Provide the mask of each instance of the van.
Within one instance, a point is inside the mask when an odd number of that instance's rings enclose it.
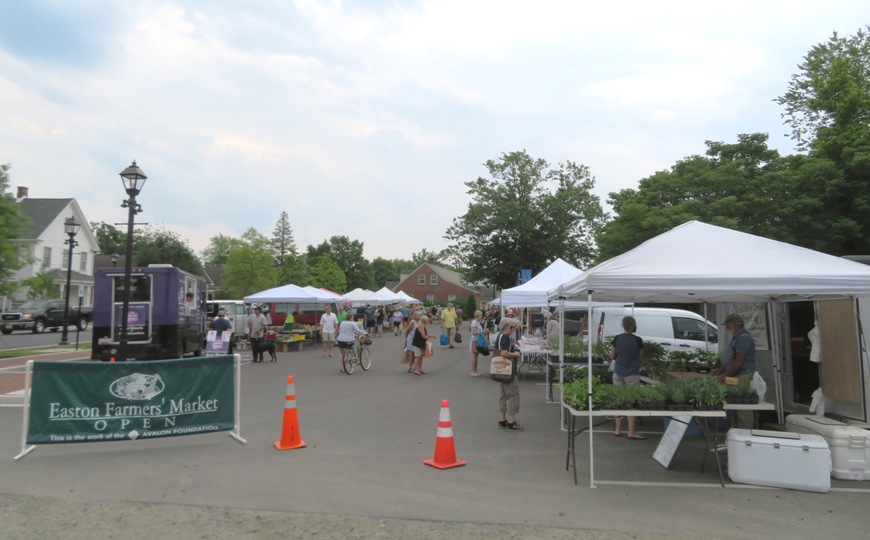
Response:
[[[601,307],[593,309],[592,314],[593,343],[623,333],[622,320],[625,316],[633,316],[637,323],[636,335],[647,341],[659,343],[667,351],[691,351],[707,348],[717,349],[718,335],[717,327],[696,313],[684,310],[667,308],[623,307]]]
[[[210,328],[210,324],[213,319],[217,317],[217,313],[219,309],[225,309],[227,313],[227,318],[231,324],[234,338],[239,339],[244,338],[247,332],[248,315],[246,306],[244,302],[239,300],[213,300],[206,303],[207,328]]]

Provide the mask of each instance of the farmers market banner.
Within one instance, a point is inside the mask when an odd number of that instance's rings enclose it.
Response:
[[[202,358],[120,363],[90,362],[34,362],[27,439],[28,444],[91,442],[143,439],[196,434],[234,429],[234,356],[225,355]]]

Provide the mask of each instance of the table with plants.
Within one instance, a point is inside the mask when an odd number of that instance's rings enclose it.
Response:
[[[319,327],[315,325],[295,325],[292,330],[282,330],[278,332],[275,339],[278,352],[288,352],[294,345],[300,352],[306,343],[314,344],[319,334]]]

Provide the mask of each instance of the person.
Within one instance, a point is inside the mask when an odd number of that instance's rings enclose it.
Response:
[[[414,362],[414,358],[416,355],[414,349],[413,341],[416,335],[416,327],[422,317],[422,313],[418,311],[414,311],[411,316],[406,325],[404,332],[405,341],[404,352],[410,352],[412,358],[410,362],[409,361],[408,373],[413,373],[415,363]]]
[[[434,338],[427,333],[426,325],[429,321],[428,316],[423,315],[415,325],[414,336],[412,342],[414,357],[412,371],[415,375],[422,375],[427,373],[422,371],[422,360],[428,341]]]
[[[441,312],[441,323],[448,337],[448,347],[452,349],[454,346],[454,339],[456,328],[456,323],[457,315],[452,303],[448,303],[447,308]]]
[[[474,317],[470,324],[470,329],[469,331],[471,335],[470,339],[471,363],[471,371],[470,375],[475,377],[480,375],[477,364],[478,360],[477,339],[479,334],[484,334],[485,332],[483,320],[483,314],[481,310],[476,310],[474,313]]]
[[[292,331],[294,328],[295,322],[295,318],[294,313],[288,313],[285,319],[284,326],[285,327],[283,327],[285,331]]]
[[[321,318],[320,322],[321,338],[323,346],[323,357],[332,357],[333,344],[335,341],[339,326],[338,320],[335,314],[333,314],[331,306],[326,306],[325,311]]]
[[[514,375],[509,383],[500,383],[499,412],[499,418],[498,422],[499,428],[514,432],[526,430],[516,422],[516,416],[520,408],[520,399],[517,373],[517,361],[521,354],[512,344],[512,334],[519,326],[519,321],[505,316],[500,322],[499,331],[496,337],[493,354],[512,361]]]
[[[185,296],[185,316],[193,316],[195,313],[195,308],[196,308],[194,300],[194,292],[187,292]]]
[[[345,321],[341,323],[338,327],[337,343],[340,351],[341,364],[341,368],[340,372],[344,374],[349,374],[345,369],[345,358],[347,351],[353,347],[355,343],[355,339],[359,336],[367,336],[368,334],[354,321],[352,317],[348,317]]]
[[[263,357],[262,342],[264,337],[264,333],[267,326],[267,319],[263,316],[261,307],[257,306],[254,310],[254,316],[248,319],[248,331],[253,357],[253,363],[262,363]]]
[[[374,311],[375,311],[370,304],[366,304],[365,311],[365,330],[371,334],[375,333],[375,329],[376,321]]]
[[[724,365],[711,371],[720,383],[724,383],[727,376],[739,378],[739,384],[748,384],[756,369],[756,345],[751,335],[744,327],[745,323],[743,317],[736,313],[731,313],[726,317],[724,325],[728,331],[732,333]],[[737,411],[734,427],[743,428],[754,428],[754,415],[752,411]]]
[[[560,326],[559,322],[558,315],[554,313],[550,316],[546,325],[546,337],[548,341],[553,337],[558,338],[560,331]]]
[[[336,316],[339,325],[343,322],[348,318],[350,312],[350,308],[345,308],[347,309],[339,309]]]
[[[217,313],[217,317],[211,321],[210,326],[211,329],[216,331],[221,338],[229,341],[228,350],[229,355],[234,353],[234,345],[232,337],[232,325],[228,318],[226,309],[220,308]]]
[[[392,322],[394,333],[397,337],[399,335],[403,320],[403,314],[401,309],[395,309],[392,315]]]
[[[643,339],[633,333],[637,331],[637,324],[635,318],[631,316],[625,316],[622,320],[623,333],[615,336],[612,342],[610,350],[610,358],[613,362],[613,384],[619,386],[640,386],[640,377],[641,360],[643,353]],[[628,416],[628,438],[638,440],[648,439],[645,435],[636,432],[636,420],[635,416]],[[613,435],[617,437],[621,436],[622,417],[618,416],[615,421],[615,428]]]
[[[377,306],[374,313],[377,331],[376,333],[377,337],[382,337],[383,332],[384,320],[384,310],[382,306]]]

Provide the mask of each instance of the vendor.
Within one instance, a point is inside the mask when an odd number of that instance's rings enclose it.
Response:
[[[748,384],[756,369],[756,348],[754,340],[749,332],[745,329],[743,316],[733,312],[726,317],[724,325],[732,335],[724,365],[711,371],[720,383],[725,382],[726,377],[735,377],[739,379],[738,384]],[[754,417],[752,411],[738,411],[735,427],[744,428],[752,428],[754,424]]]
[[[294,329],[295,318],[293,313],[288,313],[285,320],[283,328],[285,331],[289,331]]]

